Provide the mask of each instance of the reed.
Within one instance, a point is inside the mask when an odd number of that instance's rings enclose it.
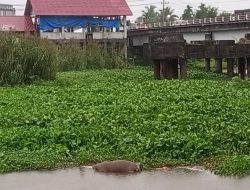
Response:
[[[79,71],[87,69],[92,69],[90,70],[99,69],[113,69],[122,68],[126,67],[126,63],[124,58],[118,48],[113,46],[109,47],[106,51],[105,49],[102,45],[93,43],[83,47],[79,43],[71,42],[69,43],[64,45],[59,48],[59,54],[58,58],[59,62],[59,70],[62,71]]]
[[[26,37],[14,34],[0,33],[0,41],[1,39],[0,48],[0,85],[14,85],[19,84],[32,83],[36,79],[48,80],[52,80],[56,78],[57,64],[57,52],[55,46],[46,40],[42,40],[34,37]]]

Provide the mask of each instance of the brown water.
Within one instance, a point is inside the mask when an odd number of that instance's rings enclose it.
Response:
[[[0,190],[169,190],[242,190],[250,190],[250,177],[238,179],[236,178],[226,178],[217,176],[205,171],[193,171],[182,169],[176,169],[168,172],[156,171],[150,171],[128,176],[122,175],[107,175],[99,173],[95,173],[92,169],[80,168],[72,168],[74,169],[69,169],[53,171],[31,172],[14,173],[2,175],[0,175]]]

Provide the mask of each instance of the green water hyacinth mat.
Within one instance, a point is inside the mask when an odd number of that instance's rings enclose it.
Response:
[[[191,71],[188,80],[158,81],[153,80],[152,71],[148,68],[135,67],[121,70],[90,71],[59,73],[55,81],[47,82],[40,82],[29,86],[5,87],[0,87],[0,172],[6,172],[39,169],[48,169],[66,166],[76,166],[94,163],[105,160],[120,159],[126,159],[142,163],[147,168],[168,165],[197,164],[209,167],[223,175],[248,175],[250,170],[250,86],[249,81],[229,80],[210,74],[204,74],[200,71]]]

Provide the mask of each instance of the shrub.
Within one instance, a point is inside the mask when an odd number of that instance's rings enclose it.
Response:
[[[19,35],[2,33],[0,36],[1,41],[0,46],[0,85],[13,85],[27,83],[31,83],[34,79],[51,80],[55,78],[56,74],[56,52],[54,46],[46,40],[42,40],[34,37],[24,37]]]
[[[67,71],[76,70],[76,71],[84,69],[86,62],[86,54],[83,50],[79,43],[78,43],[70,42],[72,43],[64,44],[60,47],[59,46],[58,66],[60,71]]]
[[[79,43],[71,42],[67,43],[69,44],[65,44],[59,48],[59,70],[62,71],[70,71],[74,70],[78,71],[86,69],[108,69],[123,68],[126,66],[126,62],[125,62],[123,57],[119,51],[114,47],[110,47],[106,52],[104,49],[101,45],[95,44],[88,44],[88,46],[82,47]]]

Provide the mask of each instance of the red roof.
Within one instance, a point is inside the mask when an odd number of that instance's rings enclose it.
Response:
[[[0,31],[11,31],[24,32],[35,31],[35,27],[32,22],[32,18],[31,17],[23,16],[0,16]]]
[[[25,15],[29,15],[34,14],[40,16],[44,15],[57,16],[113,16],[130,16],[133,14],[132,13],[126,1],[127,0],[27,0]]]

